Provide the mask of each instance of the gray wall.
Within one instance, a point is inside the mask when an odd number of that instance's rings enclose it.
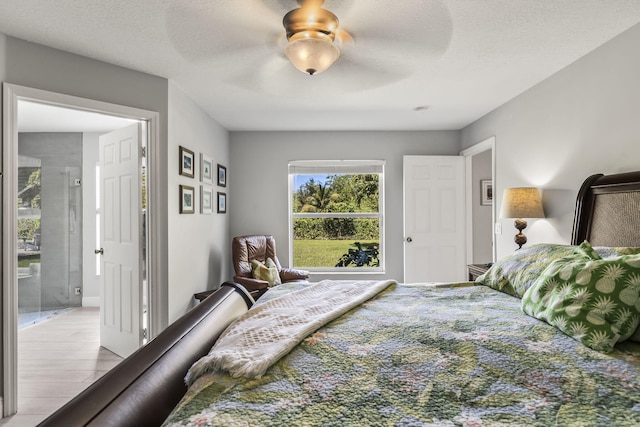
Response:
[[[492,174],[492,150],[487,150],[472,157],[472,179],[473,185],[472,204],[473,226],[473,263],[485,263],[492,262],[493,258],[492,245],[492,212],[491,205],[481,205],[481,180],[491,180]]]
[[[168,83],[166,79],[135,71],[7,36],[3,36],[5,50],[0,62],[0,81],[96,100],[154,111],[160,114],[159,146],[151,148],[160,152],[160,162],[155,166],[160,176],[160,188],[167,188],[167,139]],[[164,304],[160,311],[160,323],[164,325],[168,323],[167,288],[167,253],[162,253],[158,286],[164,294],[160,296]],[[155,219],[161,231],[155,237],[163,248],[167,248],[167,200],[162,196],[159,204],[163,207]]]
[[[160,291],[160,324],[165,326],[187,310],[192,302],[192,293],[217,287],[221,281],[231,277],[230,263],[226,262],[228,250],[228,216],[191,216],[191,221],[183,216],[177,218],[177,185],[184,182],[177,176],[177,145],[184,145],[198,152],[205,152],[222,164],[229,165],[228,132],[194,103],[176,86],[170,86],[168,80],[0,34],[0,81],[91,99],[159,112],[159,144],[149,149],[159,154],[159,162],[152,167],[159,177],[159,212],[155,212],[153,218],[160,231],[152,236],[162,250],[156,284]],[[186,229],[209,229],[207,233],[196,231],[186,235],[180,231]],[[188,262],[183,262],[184,254],[189,254]],[[174,238],[169,245],[169,232]],[[194,253],[194,246],[201,250]],[[198,182],[191,180],[197,187]]]
[[[289,266],[288,241],[288,161],[293,160],[321,159],[328,160],[359,159],[385,160],[385,199],[386,275],[358,275],[358,279],[370,279],[391,278],[403,281],[403,181],[402,168],[404,155],[459,155],[459,133],[455,131],[408,132],[230,132],[230,152],[231,164],[229,170],[230,196],[228,202],[231,236],[250,234],[272,234],[278,244],[278,256],[283,265]],[[355,276],[313,274],[310,280],[320,280],[324,278],[351,278]]]
[[[217,287],[222,280],[231,276],[225,259],[228,252],[228,216],[191,217],[191,222],[185,218],[177,219],[177,146],[181,144],[209,154],[217,161],[228,165],[228,133],[214,120],[205,114],[176,87],[172,87],[170,96],[169,82],[165,79],[13,38],[0,33],[0,81],[49,91],[159,112],[159,144],[149,148],[159,154],[159,162],[153,165],[154,171],[158,173],[160,193],[159,202],[160,208],[153,218],[159,229],[152,237],[161,249],[156,286],[160,291],[160,309],[157,313],[159,325],[164,326],[185,312],[192,304],[194,292]],[[168,131],[169,119],[172,123],[171,139]],[[170,232],[176,237],[169,243],[168,237]],[[175,265],[171,270],[171,281],[169,277],[170,264]],[[169,220],[175,221],[170,228]],[[189,230],[188,235],[180,230]]]
[[[575,198],[580,185],[587,176],[596,173],[615,173],[640,169],[640,56],[637,51],[640,44],[640,25],[636,25],[626,32],[462,130],[462,144],[464,149],[495,134],[496,140],[496,178],[495,201],[499,212],[503,188],[522,186],[536,186],[542,188],[544,208],[547,216],[546,220],[529,220],[529,226],[524,231],[530,244],[542,242],[568,243],[570,239]],[[496,236],[498,258],[513,252],[516,248],[513,238],[516,232],[511,219],[498,219],[502,223],[503,235]]]
[[[203,183],[200,179],[200,154],[203,153],[213,158],[214,170],[217,163],[229,166],[228,132],[210,117],[175,85],[169,84],[169,165],[168,174],[169,188],[168,192],[169,206],[168,212],[169,224],[169,320],[173,321],[186,312],[194,302],[193,293],[217,288],[223,282],[231,277],[229,227],[230,215],[215,213],[207,215],[200,214],[200,188]],[[195,152],[195,179],[179,175],[178,156],[180,144]],[[179,185],[186,185],[195,187],[195,214],[179,214]],[[228,190],[216,186],[214,181],[213,185],[206,184],[215,192]]]

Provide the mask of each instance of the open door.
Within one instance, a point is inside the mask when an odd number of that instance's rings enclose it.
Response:
[[[100,329],[101,345],[122,357],[127,357],[141,346],[143,337],[142,326],[143,311],[142,307],[141,246],[141,184],[139,180],[141,125],[138,123],[99,137],[100,169],[100,227],[101,247],[95,251],[101,254],[101,271],[100,284],[101,306],[101,324]]]
[[[465,281],[465,237],[464,158],[459,156],[404,156],[403,174],[404,178],[404,283]]]

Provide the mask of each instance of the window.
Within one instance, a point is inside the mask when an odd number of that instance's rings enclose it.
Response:
[[[334,272],[384,272],[383,218],[384,204],[383,189],[384,161],[294,161],[289,163],[290,243],[290,257],[295,268],[303,268],[311,271]]]

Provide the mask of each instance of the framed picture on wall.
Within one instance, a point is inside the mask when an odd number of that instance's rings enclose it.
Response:
[[[202,214],[212,214],[213,210],[213,188],[202,185],[200,187],[201,192],[200,199],[200,206]]]
[[[221,192],[217,192],[217,213],[226,213],[226,193]]]
[[[190,186],[181,185],[179,186],[180,194],[180,214],[191,214],[195,213],[194,205],[195,201],[195,192],[194,187]]]
[[[480,180],[481,188],[481,205],[492,205],[493,201],[493,191],[492,180]]]
[[[227,171],[226,167],[219,164],[217,166],[217,185],[222,187],[226,187],[227,177]]]
[[[195,164],[194,163],[194,152],[180,145],[179,150],[179,174],[185,176],[192,178],[194,177]]]
[[[213,159],[209,156],[201,152],[200,159],[200,178],[201,182],[209,184],[213,184]]]

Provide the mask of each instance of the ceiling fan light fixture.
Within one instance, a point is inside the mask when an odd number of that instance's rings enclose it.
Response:
[[[311,75],[318,74],[328,69],[340,56],[340,50],[334,43],[335,35],[339,22],[336,16],[328,10],[322,8],[323,0],[297,0],[301,7],[290,11],[283,17],[283,24],[286,30],[288,43],[285,49],[285,55],[297,69],[304,73]]]
[[[307,74],[312,75],[321,73],[329,68],[337,60],[340,55],[340,50],[330,41],[323,38],[309,37],[303,37],[290,40],[285,49],[285,55],[298,70]]]

